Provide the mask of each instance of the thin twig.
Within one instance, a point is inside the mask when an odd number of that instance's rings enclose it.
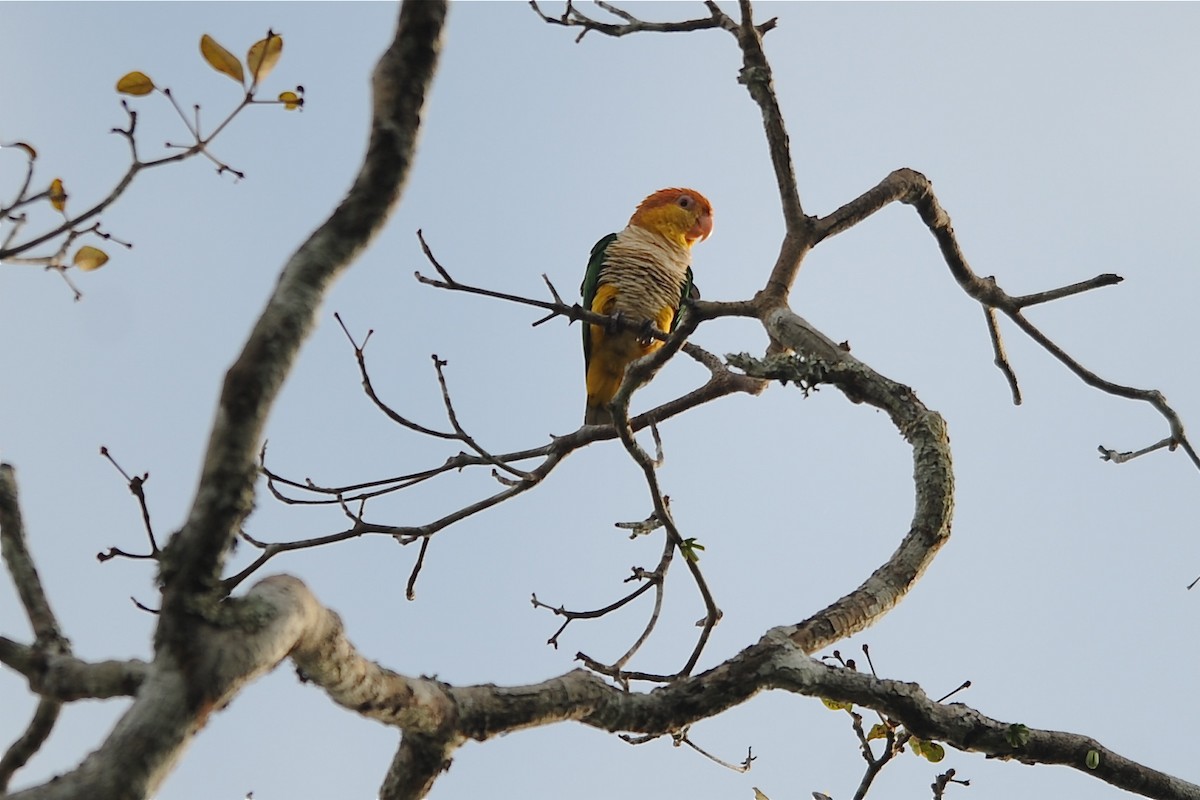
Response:
[[[432,358],[448,418],[459,439],[477,453],[484,461],[510,474],[523,481],[530,479],[530,474],[525,471],[516,469],[487,451],[479,445],[475,439],[466,432],[459,422],[451,400],[450,394],[443,370],[447,363],[434,354]]]
[[[426,536],[421,542],[417,558],[410,573],[406,586],[406,599],[412,602],[415,598],[415,587],[416,581],[424,564],[424,561],[431,539]]]
[[[686,745],[709,760],[718,765],[738,773],[745,773],[750,771],[753,761],[757,759],[752,755],[752,748],[748,748],[746,758],[738,764],[727,762],[701,748],[689,738],[690,727],[686,727],[672,737],[675,746]]]
[[[546,609],[559,616],[564,618],[564,622],[546,643],[557,649],[559,637],[571,622],[578,619],[597,619],[621,609],[641,596],[652,588],[656,588],[656,596],[661,599],[665,565],[661,562],[654,572],[635,568],[631,579],[644,581],[637,589],[604,607],[585,611],[571,611],[561,605],[557,607],[551,606],[541,601],[533,593],[531,601],[534,608]],[[649,627],[652,628],[660,607],[660,600],[656,600],[655,608],[651,615]],[[635,652],[644,638],[644,634],[630,651]],[[629,654],[617,663],[619,664],[627,660]]]
[[[580,42],[587,33],[593,31],[608,36],[617,37],[642,32],[658,32],[662,33],[685,32],[723,27],[726,16],[712,3],[705,3],[711,13],[709,17],[683,21],[661,23],[644,21],[608,3],[598,2],[599,6],[606,11],[622,19],[623,23],[605,23],[591,18],[579,11],[571,0],[567,0],[563,14],[558,17],[552,17],[545,14],[535,0],[531,0],[530,5],[544,22],[565,27],[577,27],[582,29],[575,41]]]
[[[991,309],[998,310],[1010,319],[1034,341],[1062,363],[1086,384],[1111,395],[1146,402],[1156,409],[1169,423],[1170,437],[1135,453],[1139,455],[1159,449],[1181,447],[1196,468],[1200,470],[1200,456],[1186,436],[1181,419],[1159,391],[1125,386],[1102,378],[1084,367],[1027,320],[1022,312],[1024,308],[1119,283],[1123,278],[1109,272],[1074,284],[1029,295],[1012,296],[1003,291],[994,279],[978,277],[968,264],[955,235],[949,216],[941,206],[927,177],[911,169],[895,170],[874,187],[826,217],[815,220],[814,244],[849,229],[893,202],[912,205],[937,241],[945,262],[952,275],[968,295],[988,309],[989,335],[994,331]],[[1016,387],[1015,376],[999,348],[997,358],[1012,387]],[[1100,446],[1102,457],[1115,462],[1133,457],[1113,458],[1115,450]]]
[[[245,175],[214,157],[207,147],[248,106],[255,102],[253,91],[245,95],[208,137],[201,137],[198,124],[192,124],[168,87],[160,91],[174,107],[193,141],[190,145],[180,147],[180,152],[150,160],[142,160],[137,151],[136,134],[137,114],[123,98],[121,104],[130,119],[126,128],[113,128],[112,132],[124,138],[129,144],[131,157],[129,165],[104,198],[82,213],[72,216],[65,216],[59,225],[22,242],[13,245],[10,237],[6,237],[4,245],[0,247],[0,261],[7,261],[60,236],[77,231],[80,226],[100,214],[125,193],[137,175],[142,171],[182,161],[201,154],[218,166],[218,173],[229,172],[241,179]],[[22,194],[26,193],[32,174],[32,162]],[[76,293],[76,300],[81,295],[64,273],[64,278]]]
[[[457,438],[454,433],[432,429],[414,422],[401,415],[395,411],[379,397],[375,390],[365,363],[365,348],[374,330],[369,330],[361,346],[357,343],[339,314],[335,312],[334,317],[341,327],[347,339],[353,347],[364,391],[376,406],[391,420],[412,431],[436,438],[451,440]]]
[[[142,516],[144,527],[148,537],[150,549],[149,558],[156,558],[160,552],[154,534],[144,490],[144,485],[150,476],[148,472],[141,475],[130,476],[115,460],[106,446],[101,446],[100,453],[126,480],[130,491],[138,500]],[[110,548],[109,555],[99,559],[103,562],[116,555],[128,555],[114,548]]]
[[[1014,405],[1020,405],[1022,401],[1018,380],[1009,362],[1000,331],[994,308],[990,306],[982,306],[984,315],[995,358],[993,363],[999,368],[1009,384]]]

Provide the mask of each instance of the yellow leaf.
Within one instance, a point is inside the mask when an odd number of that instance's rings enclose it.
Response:
[[[54,209],[60,212],[64,211],[66,202],[68,197],[61,179],[56,178],[52,180],[49,191],[49,199]]]
[[[278,61],[281,54],[283,43],[282,37],[268,30],[268,37],[255,43],[250,47],[247,56],[247,61],[254,84],[264,80]]]
[[[945,753],[944,747],[936,742],[920,739],[914,736],[910,738],[909,745],[913,753],[924,758],[932,763],[937,763],[944,759]]]
[[[853,707],[853,703],[847,702],[836,701],[821,697],[821,702],[828,708],[835,711],[839,710],[852,711]]]
[[[19,149],[26,153],[31,161],[37,159],[37,151],[30,145],[24,142],[18,141],[15,142],[0,144],[0,147],[11,147]]]
[[[871,728],[867,736],[867,740],[870,741],[878,739],[886,739],[888,731],[885,725],[881,723],[876,723]]]
[[[769,800],[769,798],[760,790],[756,787],[751,787],[754,793],[755,800]]]
[[[295,110],[303,106],[303,98],[299,97],[295,92],[289,91],[279,93],[278,100],[284,104],[286,110]]]
[[[211,67],[239,82],[244,84],[244,71],[241,63],[235,56],[220,45],[208,35],[204,34],[201,39],[200,46],[202,55]]]
[[[150,93],[156,88],[152,80],[146,75],[139,71],[133,71],[120,78],[116,85],[116,89],[119,93],[128,94],[134,96],[143,96]]]
[[[76,267],[83,271],[90,271],[98,269],[102,266],[109,260],[109,256],[104,252],[97,248],[89,246],[83,246],[74,255],[73,262]]]

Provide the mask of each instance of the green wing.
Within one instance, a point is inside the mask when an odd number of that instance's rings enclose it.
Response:
[[[586,272],[581,286],[582,306],[585,310],[590,310],[597,291],[601,269],[603,265],[607,248],[618,236],[614,233],[606,236],[597,242],[592,248]],[[590,324],[585,321],[582,325],[582,335],[585,364],[585,373],[590,360],[591,349],[590,336]]]
[[[671,329],[668,333],[672,333],[678,325],[681,315],[678,309],[683,307],[687,300],[696,300],[700,299],[700,292],[693,281],[693,274],[692,270],[689,266],[686,272],[685,280],[681,288],[680,303],[672,322]]]

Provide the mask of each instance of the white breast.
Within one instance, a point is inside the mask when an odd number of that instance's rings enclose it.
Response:
[[[615,284],[619,290],[614,310],[624,314],[648,319],[656,316],[663,307],[677,307],[690,262],[689,251],[652,232],[637,226],[629,226],[618,234],[617,239],[608,246],[599,278],[599,284]]]

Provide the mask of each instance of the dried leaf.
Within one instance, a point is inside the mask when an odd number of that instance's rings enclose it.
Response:
[[[90,246],[82,246],[75,254],[73,258],[73,264],[79,269],[83,271],[92,271],[98,269],[102,266],[109,260],[109,256],[103,251],[97,248]]]
[[[49,191],[49,200],[54,209],[60,212],[64,212],[66,202],[68,197],[61,179],[56,178],[52,180]]]
[[[254,43],[250,48],[247,55],[247,64],[250,70],[253,82],[258,83],[265,79],[279,60],[283,45],[282,37],[269,30],[267,38]]]
[[[200,46],[201,52],[206,62],[217,71],[225,74],[240,83],[244,84],[244,72],[241,62],[231,53],[220,45],[209,35],[204,34],[201,39]]]
[[[279,94],[278,100],[284,104],[286,110],[295,110],[302,107],[303,103],[303,98],[291,91],[284,91]]]
[[[134,71],[128,73],[118,80],[116,86],[116,90],[120,93],[136,96],[143,96],[150,93],[156,88],[152,80],[146,75],[139,71]]]
[[[867,740],[872,741],[878,739],[886,739],[888,734],[888,729],[883,723],[875,723],[867,734]]]

